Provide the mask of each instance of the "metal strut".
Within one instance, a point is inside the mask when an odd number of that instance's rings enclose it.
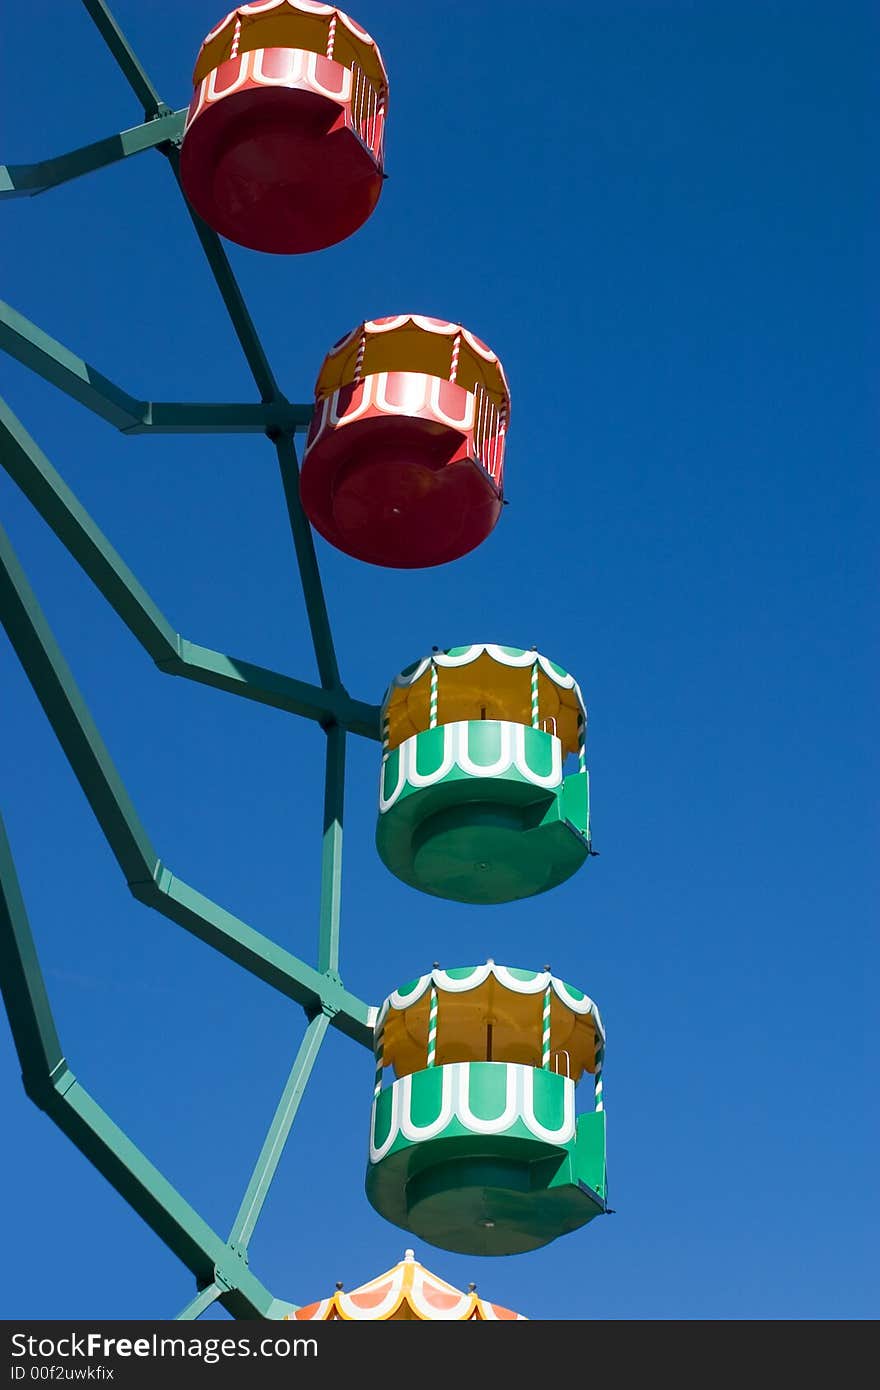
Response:
[[[0,463],[160,670],[318,722],[327,739],[316,969],[269,939],[175,876],[157,855],[8,539],[0,528],[0,620],[135,899],[170,919],[304,1008],[309,1022],[227,1240],[210,1227],[81,1086],[62,1051],[5,830],[0,819],[0,983],[27,1092],[194,1274],[198,1293],[176,1317],[193,1321],[218,1300],[234,1317],[282,1318],[296,1306],[275,1298],[248,1269],[247,1249],[328,1027],[372,1048],[376,1011],[344,988],[338,973],[346,733],[382,741],[380,708],[351,698],[342,684],[311,529],[300,504],[295,432],[309,424],[312,406],[291,404],[281,392],[219,237],[186,205],[260,398],[250,403],[160,402],[135,398],[9,306],[0,303],[0,348],[125,434],[263,433],[276,449],[320,682],[314,685],[198,645],[177,633],[9,408],[0,400]],[[144,111],[144,123],[63,155],[31,165],[0,165],[0,198],[32,196],[154,147],[167,158],[179,185],[179,145],[186,113],[164,103],[103,0],[82,1]]]

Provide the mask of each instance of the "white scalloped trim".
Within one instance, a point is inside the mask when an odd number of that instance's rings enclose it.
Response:
[[[360,338],[362,334],[380,334],[397,330],[411,323],[422,331],[448,337],[454,337],[460,333],[471,348],[488,363],[496,366],[510,405],[510,388],[503,365],[497,354],[463,325],[433,317],[411,313],[405,313],[393,316],[383,316],[383,320],[368,320],[360,323],[335,343],[327,355],[327,360],[334,358],[355,339]]]
[[[455,1117],[468,1130],[484,1135],[507,1133],[517,1118],[521,1119],[530,1133],[543,1142],[557,1146],[568,1144],[574,1139],[576,1130],[574,1095],[575,1083],[569,1078],[560,1078],[564,1091],[562,1124],[552,1131],[536,1119],[534,1104],[534,1068],[521,1063],[497,1063],[506,1067],[506,1087],[504,1111],[493,1119],[476,1119],[469,1106],[469,1083],[470,1063],[451,1063],[437,1069],[441,1072],[441,1110],[436,1120],[425,1126],[414,1126],[411,1117],[412,1077],[408,1076],[394,1082],[391,1091],[391,1121],[387,1137],[379,1147],[375,1142],[376,1100],[372,1107],[370,1130],[370,1164],[378,1164],[388,1154],[399,1135],[411,1142],[422,1142],[441,1134]]]
[[[409,674],[399,673],[394,677],[384,697],[382,708],[386,708],[396,689],[408,688],[415,684],[430,666],[432,662],[439,667],[452,669],[469,665],[485,653],[494,661],[511,668],[530,668],[537,660],[540,670],[559,688],[572,691],[586,720],[586,709],[581,690],[574,677],[567,672],[561,675],[544,655],[533,651],[524,651],[518,656],[513,656],[496,644],[472,644],[460,655],[452,657],[443,652],[437,652],[420,659]]]
[[[516,993],[527,995],[543,993],[549,983],[557,998],[574,1013],[581,1015],[592,1015],[597,1036],[604,1046],[605,1034],[598,1006],[588,995],[579,1000],[572,995],[564,981],[548,972],[536,972],[532,980],[521,980],[511,974],[509,968],[498,965],[491,958],[483,965],[474,967],[471,974],[463,978],[451,978],[445,970],[435,969],[419,978],[414,989],[405,996],[394,990],[379,1007],[375,1023],[377,1034],[390,1010],[404,1011],[419,1001],[432,984],[439,991],[450,994],[465,993],[480,987],[492,973],[502,987]]]
[[[413,735],[399,746],[397,783],[391,794],[386,797],[384,787],[386,760],[380,768],[379,801],[380,814],[384,814],[394,806],[407,784],[420,790],[442,781],[456,765],[470,777],[498,777],[513,767],[531,784],[546,790],[557,789],[563,782],[562,743],[554,734],[545,734],[551,741],[551,768],[548,774],[537,773],[528,766],[525,751],[525,725],[496,720],[501,730],[499,757],[492,764],[482,764],[471,759],[469,751],[469,736],[471,724],[478,721],[458,721],[439,726],[443,733],[443,758],[438,768],[427,774],[418,772],[418,741],[424,732]]]
[[[342,23],[354,37],[373,48],[387,83],[387,74],[377,43],[367,31],[348,15],[334,6],[321,3],[316,0],[253,0],[230,11],[204,38],[202,48],[212,41],[238,16],[245,18],[286,6],[302,13],[323,16],[336,15],[338,21]]]

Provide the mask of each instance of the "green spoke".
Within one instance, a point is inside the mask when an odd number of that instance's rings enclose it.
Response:
[[[0,165],[0,199],[34,196],[87,174],[116,163],[128,157],[177,139],[181,137],[187,112],[184,108],[167,115],[155,117],[133,128],[113,135],[60,156],[28,165]]]
[[[0,528],[0,620],[134,899],[181,927],[306,1010],[308,1024],[226,1242],[208,1225],[80,1084],[63,1055],[5,830],[0,820],[0,982],[27,1093],[192,1272],[199,1290],[176,1318],[195,1321],[217,1300],[235,1317],[279,1319],[297,1307],[274,1297],[249,1270],[246,1252],[329,1026],[371,1049],[377,1010],[346,990],[339,975],[344,789],[347,733],[381,742],[380,709],[349,696],[342,683],[312,532],[300,500],[295,433],[309,426],[313,405],[290,403],[281,392],[220,237],[185,203],[261,400],[235,402],[157,401],[131,394],[8,305],[0,303],[0,349],[124,434],[262,434],[276,449],[320,684],[307,682],[192,642],[177,632],[10,409],[0,400],[0,464],[160,670],[316,722],[327,735],[317,969],[265,936],[175,875],[159,858],[8,539]],[[0,199],[32,196],[155,147],[165,156],[179,185],[179,151],[187,110],[172,111],[163,100],[103,0],[82,2],[145,113],[144,123],[69,152],[28,165],[0,165]]]
[[[328,729],[326,757],[319,944],[319,970],[333,972],[338,969],[339,953],[345,762],[345,731],[336,724]]]
[[[59,1127],[198,1279],[219,1279],[224,1305],[239,1316],[267,1317],[275,1300],[247,1269],[237,1251],[219,1237],[80,1085],[63,1057],[5,829],[0,820],[0,958],[3,992],[28,1095]]]
[[[172,147],[169,157],[174,174],[210,268],[256,385],[264,402],[285,401],[280,391],[226,253],[219,236],[201,219],[186,199],[180,184],[178,151]]]
[[[222,1292],[221,1286],[214,1281],[198,1293],[176,1316],[174,1320],[197,1320],[220,1296]]]
[[[340,678],[327,608],[320,576],[312,531],[302,506],[299,491],[299,467],[293,438],[289,435],[283,435],[275,440],[284,491],[302,586],[306,601],[309,622],[322,685],[326,687],[339,686]]]
[[[0,611],[7,634],[134,896],[185,928],[280,991],[310,1009],[331,1008],[334,1025],[366,1046],[372,1046],[368,1007],[345,990],[175,877],[159,860],[4,531],[0,527]]]
[[[371,740],[380,738],[379,708],[351,699],[341,688],[329,691],[187,641],[175,631],[7,405],[0,398],[0,463],[161,670],[323,723],[336,723]]]
[[[321,1012],[308,1023],[305,1036],[296,1057],[229,1236],[229,1245],[246,1249],[267,1196],[296,1114],[328,1027],[329,1017]]]
[[[162,100],[124,36],[108,7],[102,0],[83,0],[84,5],[133,91],[144,108],[146,117],[168,113],[169,109]]]

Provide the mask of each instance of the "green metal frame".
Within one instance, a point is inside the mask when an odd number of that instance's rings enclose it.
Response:
[[[167,917],[301,1006],[308,1025],[227,1239],[213,1231],[82,1087],[62,1052],[7,836],[0,818],[0,982],[26,1091],[195,1275],[198,1292],[177,1318],[194,1320],[217,1300],[236,1318],[281,1318],[296,1306],[275,1298],[247,1267],[250,1241],[322,1042],[330,1025],[371,1050],[376,1011],[343,987],[339,972],[341,869],[346,737],[350,733],[381,742],[380,709],[351,697],[342,684],[310,526],[300,504],[295,432],[308,425],[312,406],[292,404],[281,393],[218,236],[187,208],[260,396],[259,402],[213,404],[145,401],[133,397],[9,306],[0,303],[0,348],[125,434],[154,433],[263,433],[276,450],[320,681],[318,686],[193,643],[176,632],[7,405],[0,399],[0,463],[160,669],[315,721],[327,736],[317,966],[310,966],[178,878],[157,856],[5,532],[0,527],[0,620],[135,899]],[[186,111],[173,111],[161,100],[103,0],[82,1],[144,109],[145,123],[57,158],[26,166],[0,166],[0,197],[31,196],[151,148],[165,155],[178,182],[178,152]]]

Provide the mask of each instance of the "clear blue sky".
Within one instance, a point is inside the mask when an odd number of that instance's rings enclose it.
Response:
[[[877,1090],[866,1027],[878,962],[868,939],[877,817],[875,615],[870,540],[876,493],[877,240],[878,10],[870,3],[805,0],[605,0],[558,6],[360,1],[354,14],[379,40],[392,78],[387,185],[374,218],[346,244],[303,260],[229,251],[284,390],[305,401],[326,348],[361,318],[412,310],[465,322],[500,353],[513,385],[507,511],[491,540],[457,565],[411,574],[371,569],[317,544],[345,680],[353,695],[377,702],[390,675],[433,644],[533,644],[578,675],[590,709],[595,844],[602,856],[554,893],[507,907],[473,908],[424,898],[389,876],[373,850],[378,747],[350,740],[342,972],[352,991],[373,1002],[424,968],[485,960],[554,969],[595,996],[606,1016],[611,1217],[529,1256],[480,1261],[414,1245],[430,1268],[538,1319],[864,1318],[876,1315],[876,1177],[870,1109]],[[302,1031],[302,1013],[130,897],[4,637],[0,641],[2,803],[66,1050],[81,1080],[207,1218],[226,1234]],[[0,510],[157,848],[173,870],[308,960],[315,956],[323,737],[313,725],[160,675],[3,475]],[[4,360],[1,389],[177,628],[192,639],[311,680],[315,674],[273,451],[260,437],[126,438]],[[170,399],[251,399],[251,382],[165,161],[151,153],[39,198],[2,207],[3,297],[135,394]],[[5,1245],[0,1305],[4,1317],[171,1317],[192,1295],[191,1277],[23,1095],[6,1025],[0,1031]],[[362,1192],[373,1061],[364,1049],[330,1034],[252,1247],[252,1266],[277,1295],[302,1303],[387,1268],[413,1240],[374,1215]],[[5,14],[0,157],[14,163],[46,157],[139,122],[138,107],[80,7],[34,0]],[[221,13],[213,0],[117,0],[116,15],[169,104],[185,105],[197,44]]]

